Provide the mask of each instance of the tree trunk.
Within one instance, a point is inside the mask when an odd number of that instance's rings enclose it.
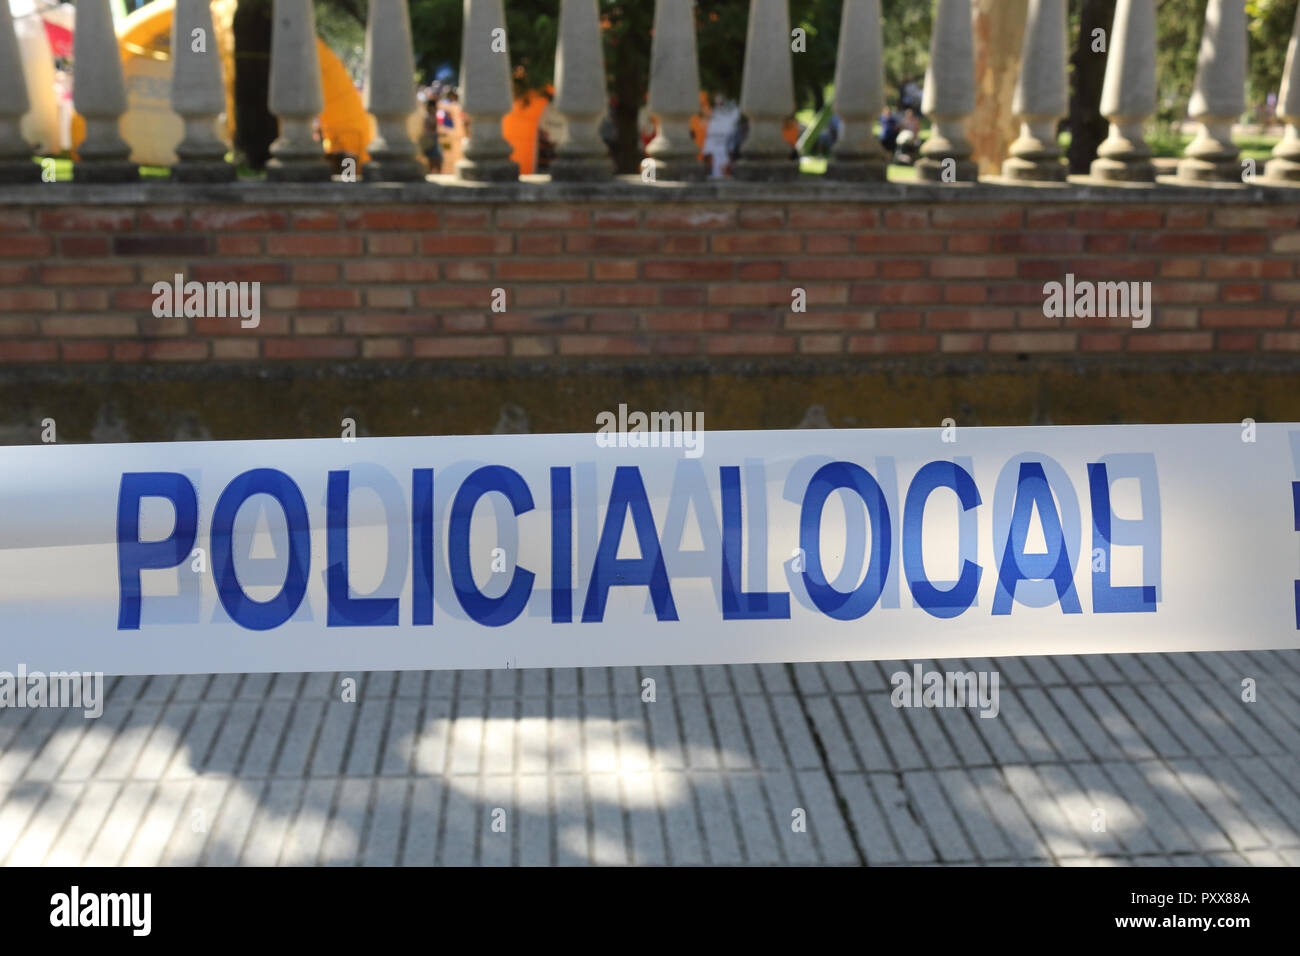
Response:
[[[1094,31],[1102,30],[1106,38],[1105,50],[1109,50],[1116,0],[1083,0],[1078,38],[1071,61],[1073,66],[1071,88],[1069,124],[1071,132],[1071,143],[1068,154],[1070,173],[1087,174],[1096,155],[1097,149],[1108,133],[1108,124],[1098,111],[1104,81],[1107,53],[1094,51]]]
[[[278,122],[268,107],[272,12],[270,0],[239,0],[232,26],[235,52],[234,102],[235,124],[233,143],[238,161],[253,169],[263,169],[269,157],[269,147],[278,134]]]
[[[972,9],[975,66],[976,108],[968,124],[968,136],[974,148],[973,159],[978,162],[981,175],[999,175],[1010,145],[1017,135],[1018,125],[1012,112],[1012,101],[1021,63],[1021,50],[1029,0],[973,0]]]

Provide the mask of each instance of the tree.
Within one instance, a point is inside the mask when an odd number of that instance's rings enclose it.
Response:
[[[1100,103],[1109,48],[1112,41],[1111,33],[1117,0],[1076,0],[1078,19],[1077,40],[1071,61],[1072,67],[1069,121],[1071,142],[1068,154],[1070,173],[1087,174],[1098,148],[1108,133],[1108,124],[1100,112]]]

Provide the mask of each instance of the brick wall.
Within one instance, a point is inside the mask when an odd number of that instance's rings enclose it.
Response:
[[[278,188],[251,184],[192,192],[170,185],[126,187],[0,194],[0,363],[263,363],[296,360],[678,359],[688,357],[1094,354],[1300,352],[1300,194],[1282,190],[1196,191],[976,190],[945,194],[920,187],[877,196],[859,191],[690,189],[666,195],[629,186],[577,191],[445,190],[423,184],[387,192],[363,185]],[[1151,329],[1135,330],[1124,320],[1046,318],[1042,285],[1069,272],[1084,280],[1151,280],[1156,308]],[[152,285],[180,273],[189,281],[261,281],[260,327],[242,330],[237,318],[154,318]],[[807,312],[791,311],[795,288],[806,289]],[[506,312],[492,312],[493,289],[505,289]]]

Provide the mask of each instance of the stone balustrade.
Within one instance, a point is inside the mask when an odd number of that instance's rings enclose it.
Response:
[[[1233,127],[1246,108],[1247,27],[1245,0],[1209,0],[1188,114],[1199,130],[1166,186],[1251,182],[1255,171],[1233,141]],[[1111,128],[1085,181],[1095,185],[1152,184],[1157,178],[1143,130],[1156,110],[1156,0],[1117,0],[1101,106]],[[1055,130],[1067,111],[1068,0],[1029,0],[1015,105],[1021,128],[996,182],[1057,185],[1067,178]],[[598,0],[561,0],[555,75],[555,107],[564,129],[549,176],[558,183],[609,180],[614,168],[598,130],[608,104]],[[740,104],[750,126],[733,174],[742,182],[796,180],[799,164],[783,135],[783,125],[795,109],[790,26],[786,0],[751,0]],[[332,175],[312,126],[323,105],[312,0],[274,0],[269,106],[281,125],[266,173],[271,181],[310,182]],[[976,106],[970,0],[936,0],[931,51],[922,107],[934,126],[916,167],[923,184],[967,186],[979,181],[965,127]],[[414,106],[414,61],[407,0],[371,0],[366,32],[364,104],[377,123],[363,178],[372,181],[412,181],[426,177],[406,125]],[[75,107],[87,126],[74,166],[74,180],[95,183],[134,182],[139,174],[118,126],[128,104],[108,0],[82,0],[77,7]],[[465,0],[461,84],[470,133],[451,181],[500,182],[519,178],[500,124],[511,103],[511,64],[504,43],[504,0]],[[642,174],[656,184],[696,181],[705,174],[689,129],[699,89],[695,15],[691,0],[656,0],[648,105],[659,122]],[[222,182],[235,177],[216,119],[225,107],[220,56],[191,37],[212,34],[211,17],[206,0],[177,0],[172,47],[172,106],[185,125],[171,177],[181,182]],[[880,0],[845,0],[836,73],[837,111],[844,127],[828,166],[828,178],[869,183],[885,180],[886,158],[871,131],[884,99]],[[11,93],[0,100],[0,183],[28,182],[40,177],[18,125],[29,105],[11,17],[0,9],[0,81]],[[1300,14],[1286,60],[1277,113],[1287,132],[1260,176],[1268,185],[1300,185]]]

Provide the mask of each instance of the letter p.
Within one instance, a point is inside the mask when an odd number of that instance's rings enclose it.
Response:
[[[118,630],[139,630],[141,611],[141,592],[140,571],[147,569],[164,569],[178,566],[190,555],[197,533],[198,502],[195,488],[187,477],[178,472],[123,473],[119,493],[117,525],[120,595]],[[172,503],[176,517],[170,536],[158,541],[140,541],[140,501],[146,497],[164,497]]]

